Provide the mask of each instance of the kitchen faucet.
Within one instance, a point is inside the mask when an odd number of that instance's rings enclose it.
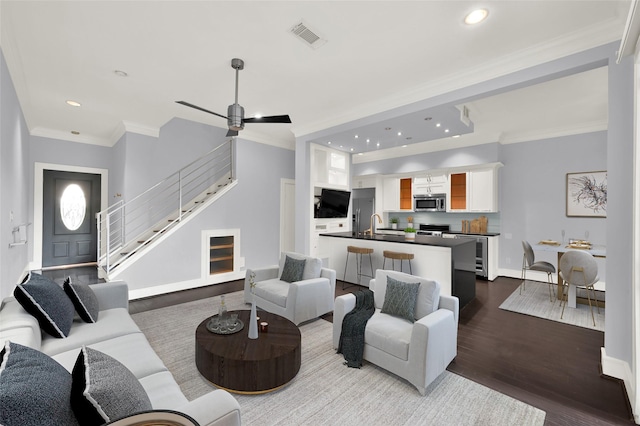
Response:
[[[378,216],[378,223],[382,223],[382,220],[379,214],[374,213],[374,214],[371,215],[370,220],[370,228],[369,230],[370,236],[373,236],[375,232],[374,231],[375,224],[374,217]]]

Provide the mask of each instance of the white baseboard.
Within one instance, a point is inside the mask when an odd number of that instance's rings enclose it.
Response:
[[[240,271],[227,273],[209,277],[207,280],[197,279],[161,285],[152,286],[144,288],[129,290],[129,300],[135,300],[179,291],[205,287],[211,285],[245,278],[246,271],[242,270]]]
[[[606,354],[606,350],[603,346],[601,349],[601,358],[602,374],[619,379],[623,381],[632,410],[635,422],[640,425],[640,407],[635,407],[636,395],[637,390],[634,386],[634,382],[632,372],[628,363],[619,359],[611,357]]]

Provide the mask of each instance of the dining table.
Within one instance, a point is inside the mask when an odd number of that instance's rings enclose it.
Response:
[[[563,280],[559,273],[560,260],[563,254],[571,250],[576,250],[585,251],[597,258],[606,258],[606,246],[592,244],[582,241],[573,244],[569,243],[562,243],[551,240],[542,240],[533,246],[534,251],[554,252],[557,253],[557,264],[558,276],[557,291],[556,293],[558,300],[563,292]],[[569,286],[567,306],[574,308],[576,307],[576,286]],[[597,291],[605,291],[604,283],[600,282],[594,286]]]

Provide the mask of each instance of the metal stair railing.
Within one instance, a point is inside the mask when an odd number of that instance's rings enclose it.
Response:
[[[185,216],[193,213],[201,203],[216,192],[218,187],[226,185],[234,179],[233,171],[232,140],[229,140],[158,183],[128,202],[120,201],[97,214],[98,240],[98,261],[108,274],[118,265],[130,257],[141,247],[145,246],[173,226],[181,221]]]

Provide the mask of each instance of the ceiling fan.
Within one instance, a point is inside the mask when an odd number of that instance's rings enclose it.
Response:
[[[290,117],[287,115],[267,116],[244,118],[244,108],[238,104],[238,87],[239,71],[244,69],[244,61],[235,57],[231,62],[231,67],[236,70],[235,97],[235,103],[228,106],[227,116],[211,111],[185,101],[175,101],[177,103],[208,113],[227,119],[229,129],[226,136],[237,136],[239,131],[244,129],[244,123],[291,123]]]

